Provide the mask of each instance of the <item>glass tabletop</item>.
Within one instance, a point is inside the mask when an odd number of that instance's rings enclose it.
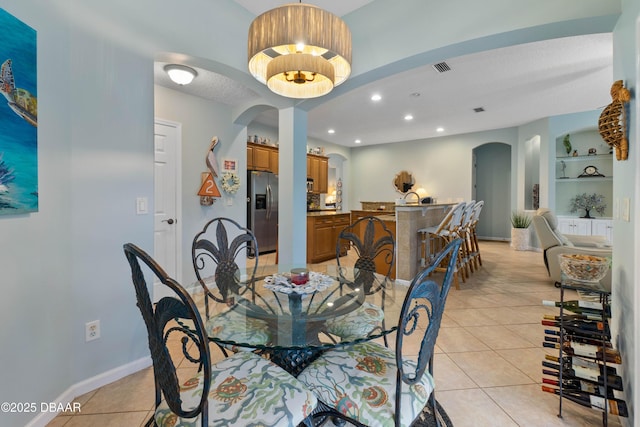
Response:
[[[225,301],[210,303],[209,319],[205,319],[207,332],[211,340],[221,345],[260,349],[286,349],[305,348],[318,349],[378,338],[395,331],[405,295],[408,289],[406,284],[388,279],[378,274],[353,268],[343,268],[330,265],[323,267],[314,266],[309,271],[308,281],[301,285],[293,284],[288,269],[277,265],[263,270],[263,274],[251,281],[244,276],[237,281],[238,286],[233,286]],[[216,283],[211,277],[206,285],[211,288]]]

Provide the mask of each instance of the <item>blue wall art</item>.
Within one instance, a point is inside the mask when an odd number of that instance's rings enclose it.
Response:
[[[0,9],[0,82],[0,135],[0,215],[12,215],[38,211],[37,121],[37,58],[36,31],[4,10]]]

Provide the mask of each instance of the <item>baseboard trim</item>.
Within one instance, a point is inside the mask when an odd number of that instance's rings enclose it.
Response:
[[[115,368],[82,381],[73,385],[66,390],[52,402],[58,406],[62,405],[65,406],[70,403],[77,397],[104,386],[153,365],[150,356],[147,356],[124,365]],[[29,422],[25,427],[44,427],[59,414],[55,412],[42,412]]]

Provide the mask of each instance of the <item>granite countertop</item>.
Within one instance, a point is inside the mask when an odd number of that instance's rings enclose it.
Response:
[[[350,214],[350,212],[348,211],[325,210],[324,210],[319,210],[315,211],[309,211],[307,212],[307,216],[322,216],[333,215]]]

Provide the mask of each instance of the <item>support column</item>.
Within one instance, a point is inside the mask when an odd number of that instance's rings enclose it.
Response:
[[[306,247],[307,243],[306,234],[306,188],[307,166],[306,162],[307,138],[307,112],[293,107],[279,109],[279,206],[278,251],[279,263],[283,268],[294,267],[302,267],[306,265]]]

